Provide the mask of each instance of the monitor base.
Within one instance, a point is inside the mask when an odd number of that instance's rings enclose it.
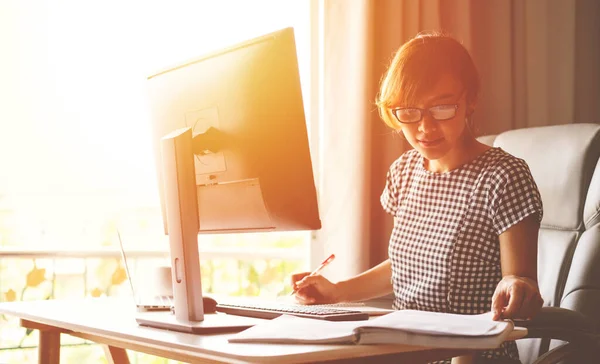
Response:
[[[136,314],[136,320],[139,325],[144,326],[194,334],[206,334],[229,333],[239,332],[265,321],[266,320],[256,318],[223,314],[224,313],[204,314],[204,321],[188,321],[186,322],[177,320],[174,314],[170,312],[145,312]]]

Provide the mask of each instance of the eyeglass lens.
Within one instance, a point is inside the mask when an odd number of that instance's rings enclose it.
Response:
[[[437,105],[439,106],[434,106],[428,109],[427,110],[433,119],[440,121],[449,119],[454,117],[456,113],[456,105]],[[416,108],[406,108],[402,109],[398,109],[394,110],[394,112],[399,121],[407,123],[416,122],[420,121],[422,118],[422,114],[424,110]]]

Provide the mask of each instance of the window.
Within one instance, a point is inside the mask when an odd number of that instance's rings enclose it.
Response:
[[[73,1],[36,5],[9,3],[2,12],[3,42],[1,73],[2,77],[2,142],[0,146],[2,208],[16,211],[19,244],[70,248],[80,244],[78,229],[116,214],[115,209],[158,206],[153,159],[150,147],[149,115],[145,87],[146,76],[159,69],[251,37],[291,25],[296,27],[303,85],[308,83],[308,6],[303,1],[208,1],[131,3],[111,2],[94,5]],[[87,239],[86,246],[104,243]],[[7,244],[8,237],[3,235],[2,243]]]
[[[71,0],[37,3],[13,1],[0,3],[0,202],[0,301],[123,294],[129,294],[117,251],[116,228],[123,232],[124,244],[133,257],[137,269],[166,259],[167,239],[163,234],[151,146],[150,120],[145,78],[157,70],[229,45],[288,26],[294,26],[307,116],[310,97],[310,2],[302,0],[240,0],[157,2],[129,2],[109,1],[93,3]],[[273,295],[286,290],[281,279],[293,271],[308,268],[310,233],[297,233],[200,236],[200,253],[203,260],[203,288],[220,293]],[[19,349],[33,346],[37,343],[14,323],[5,326],[0,316],[0,361],[26,360],[35,353]]]

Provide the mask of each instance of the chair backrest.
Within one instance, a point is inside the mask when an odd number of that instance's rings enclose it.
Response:
[[[546,306],[562,307],[580,312],[588,317],[600,328],[600,252],[600,124],[566,124],[513,130],[494,136],[481,137],[481,141],[500,148],[526,161],[540,191],[544,212],[539,235],[538,260],[538,278],[541,292]],[[517,341],[522,363],[530,363],[537,357],[560,343],[553,340],[526,339]]]

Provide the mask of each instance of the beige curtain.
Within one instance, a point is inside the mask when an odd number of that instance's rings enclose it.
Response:
[[[335,252],[339,260],[328,273],[331,278],[341,279],[363,271],[387,258],[387,244],[393,220],[382,211],[379,201],[387,168],[407,147],[400,136],[384,126],[379,117],[374,103],[380,79],[396,49],[420,31],[436,29],[448,31],[464,43],[470,51],[481,74],[482,89],[474,119],[480,134],[493,134],[516,128],[574,122],[600,122],[600,46],[600,2],[588,0],[322,0],[319,4],[321,46],[320,52],[321,78],[319,134],[319,190],[323,229],[317,233],[318,243],[312,254],[312,265],[316,264],[328,254]]]

